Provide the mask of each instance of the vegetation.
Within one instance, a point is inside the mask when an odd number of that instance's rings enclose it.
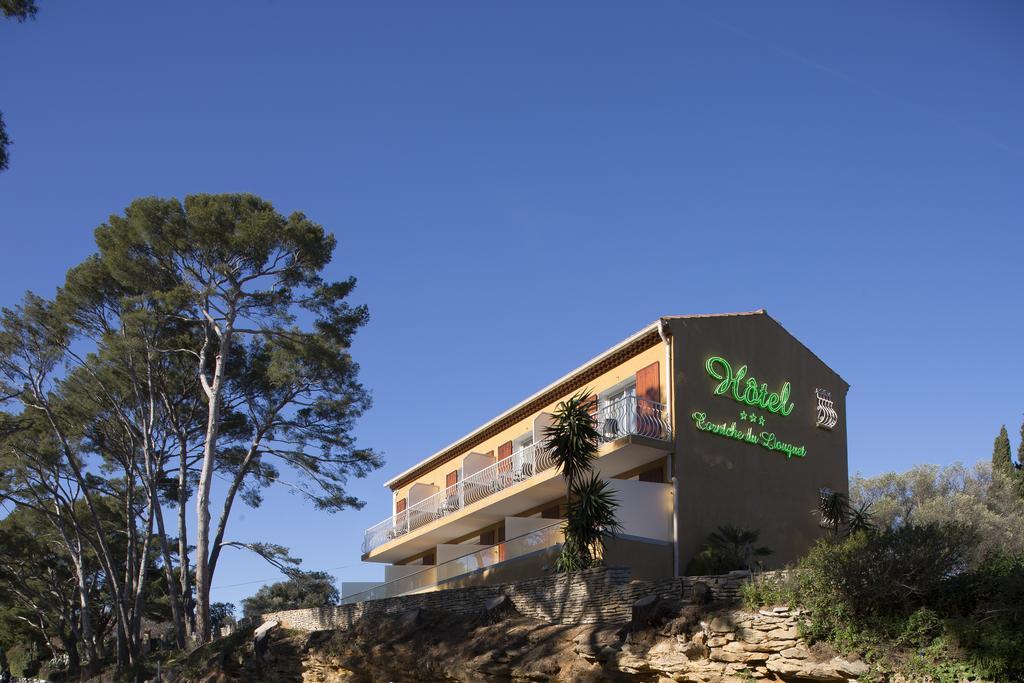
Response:
[[[6,18],[13,18],[20,23],[36,16],[37,8],[34,0],[0,0],[0,12]],[[0,173],[9,167],[9,148],[11,141],[8,135],[2,112],[0,112]]]
[[[245,619],[256,619],[265,613],[293,609],[318,607],[338,604],[340,598],[333,576],[325,572],[306,572],[294,571],[288,580],[261,587],[255,595],[242,601],[243,613]]]
[[[563,474],[567,489],[567,520],[564,526],[564,542],[556,564],[556,571],[565,572],[586,569],[599,563],[607,537],[614,535],[621,528],[615,515],[618,504],[613,491],[591,468],[597,454],[601,438],[592,412],[596,406],[596,397],[585,390],[560,403],[553,415],[553,421],[545,430],[544,445],[549,451],[557,469]]]
[[[869,503],[874,514],[868,527],[825,537],[792,571],[781,575],[764,575],[744,587],[744,598],[750,608],[783,604],[800,605],[807,610],[803,631],[810,639],[825,641],[841,650],[862,653],[880,671],[900,671],[913,680],[959,681],[964,679],[1017,680],[1024,678],[1024,657],[1019,653],[1024,627],[1024,504],[1009,484],[1006,474],[984,463],[970,469],[958,464],[947,467],[919,466],[907,472],[887,474],[868,479],[856,477],[850,483],[855,508]]]
[[[736,570],[746,570],[750,571],[763,568],[760,558],[766,557],[774,553],[770,548],[757,545],[760,534],[758,530],[743,529],[727,524],[720,527],[709,535],[705,544],[687,566],[686,573],[692,575],[701,575],[725,573]]]
[[[345,303],[355,281],[328,282],[320,274],[333,255],[335,239],[301,214],[279,215],[269,203],[250,195],[196,195],[179,201],[148,198],[137,201],[96,230],[98,252],[73,268],[53,299],[28,293],[20,306],[0,311],[0,502],[15,511],[0,524],[0,576],[7,599],[0,601],[0,650],[25,641],[68,654],[68,673],[75,673],[81,661],[94,670],[112,641],[115,660],[123,671],[138,670],[143,661],[143,620],[171,621],[176,645],[184,648],[190,635],[201,642],[211,634],[210,581],[225,548],[249,549],[286,571],[300,562],[283,547],[260,539],[232,539],[226,534],[236,502],[258,507],[263,489],[282,481],[321,510],[334,511],[363,505],[344,489],[349,476],[361,477],[382,464],[376,452],[355,447],[351,427],[370,402],[348,350],[353,334],[368,320],[365,308]],[[211,477],[227,481],[217,517],[212,517]],[[188,501],[195,501],[195,526],[189,522]],[[7,548],[33,548],[33,553],[3,552]]]

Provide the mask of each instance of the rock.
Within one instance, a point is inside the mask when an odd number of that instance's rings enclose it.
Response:
[[[253,636],[254,640],[260,640],[266,637],[269,632],[280,625],[280,622],[275,620],[264,622],[254,630]]]
[[[723,633],[732,632],[735,630],[735,626],[730,620],[720,616],[716,616],[711,621],[708,628],[712,633]]]
[[[709,586],[704,581],[698,581],[693,584],[691,591],[691,600],[694,604],[701,605],[709,604],[713,599],[713,595]]]
[[[632,605],[632,620],[633,624],[639,626],[646,625],[653,621],[658,612],[658,603],[660,600],[660,596],[656,594],[651,594],[635,601]]]
[[[753,629],[741,628],[736,630],[736,638],[748,643],[759,643],[768,640],[764,633]]]
[[[399,617],[398,620],[399,625],[406,628],[415,626],[421,622],[421,608],[415,608],[402,613]]]
[[[794,626],[789,626],[791,627],[776,629],[768,632],[767,635],[769,639],[795,639],[799,637],[799,630]]]
[[[508,596],[503,594],[489,599],[484,602],[483,609],[484,618],[491,623],[495,623],[518,613],[514,605]]]
[[[836,656],[830,663],[837,673],[848,678],[858,678],[866,674],[869,670],[869,665],[858,659],[851,662]]]

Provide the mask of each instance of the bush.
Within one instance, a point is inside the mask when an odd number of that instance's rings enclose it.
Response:
[[[744,529],[726,523],[708,536],[704,546],[689,562],[686,569],[687,575],[702,575],[721,574],[736,570],[744,570],[753,571],[762,567],[761,559],[772,554],[772,549],[756,545],[760,534],[759,530]]]
[[[9,669],[12,675],[16,677],[32,677],[39,671],[40,663],[38,660],[38,649],[34,642],[27,644],[18,644],[8,649],[6,653]]]
[[[760,606],[774,602],[799,603],[809,612],[802,630],[812,640],[825,640],[842,650],[856,651],[915,678],[955,681],[979,676],[988,680],[1024,680],[1024,658],[1020,654],[1020,644],[1024,638],[1024,556],[991,555],[974,569],[969,564],[977,549],[973,532],[963,526],[951,524],[905,525],[876,534],[858,533],[843,541],[820,541],[798,566],[788,587],[774,577],[752,582],[743,594],[749,605]]]
[[[799,576],[797,572],[790,570],[772,574],[758,574],[742,585],[741,592],[744,606],[751,610],[755,610],[763,607],[790,606],[799,604]]]

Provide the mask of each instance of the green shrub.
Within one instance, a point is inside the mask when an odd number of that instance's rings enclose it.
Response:
[[[755,610],[763,607],[790,606],[799,604],[799,576],[797,572],[789,570],[785,572],[754,575],[751,580],[742,585],[741,592],[744,606],[751,610]]]
[[[9,648],[6,653],[10,672],[14,677],[32,677],[39,671],[40,665],[38,658],[39,650],[35,643],[30,643],[26,644],[21,643]]]
[[[840,542],[825,540],[816,545],[795,571],[792,587],[784,588],[769,581],[753,582],[743,593],[750,605],[763,605],[775,601],[799,602],[809,613],[802,630],[812,640],[825,640],[841,650],[858,652],[917,679],[930,677],[937,681],[956,681],[976,676],[988,680],[1024,680],[1024,661],[1019,644],[1024,641],[1024,556],[992,556],[972,570],[968,562],[975,550],[973,534],[959,525],[931,524],[918,526],[904,526],[874,534],[858,533]]]

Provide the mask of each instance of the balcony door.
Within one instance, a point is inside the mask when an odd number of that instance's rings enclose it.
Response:
[[[600,394],[597,416],[597,429],[606,440],[612,440],[634,432],[636,424],[636,386],[635,381],[629,381]]]

